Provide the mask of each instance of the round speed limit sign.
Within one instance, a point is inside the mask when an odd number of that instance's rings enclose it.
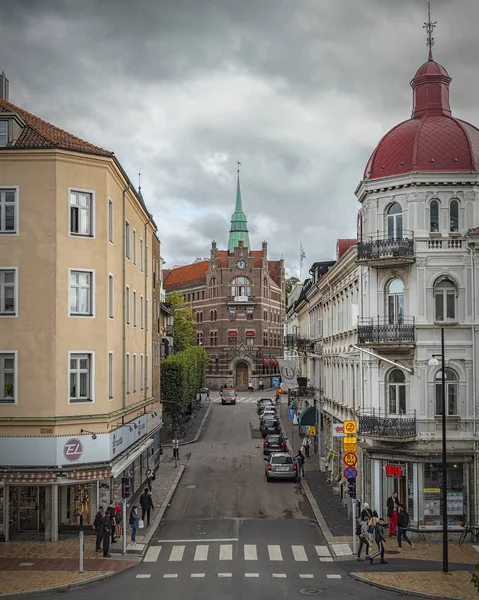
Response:
[[[344,455],[343,460],[344,464],[351,467],[355,466],[357,463],[357,455],[351,452],[349,452]]]

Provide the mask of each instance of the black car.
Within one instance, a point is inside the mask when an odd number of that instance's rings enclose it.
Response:
[[[281,434],[273,434],[271,433],[266,436],[263,447],[263,454],[268,455],[272,452],[286,452],[287,449],[285,440]]]
[[[262,436],[264,439],[267,435],[272,434],[277,434],[281,433],[281,429],[278,420],[268,419],[263,422],[260,429],[261,429]]]

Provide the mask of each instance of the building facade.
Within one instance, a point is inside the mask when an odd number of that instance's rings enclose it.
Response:
[[[251,250],[246,218],[242,208],[240,184],[238,176],[235,210],[231,220],[228,250],[218,250],[216,242],[212,242],[209,260],[199,260],[192,264],[165,271],[164,284],[167,294],[176,291],[182,294],[193,312],[196,324],[197,343],[204,347],[211,361],[206,377],[207,385],[215,390],[225,383],[244,391],[250,382],[257,388],[261,379],[265,387],[271,385],[271,378],[278,373],[278,358],[283,357],[283,328],[285,309],[285,277],[283,260],[269,260],[267,243],[263,241],[261,250]]]
[[[78,529],[81,516],[85,525],[92,524],[98,505],[121,498],[121,476],[132,476],[135,490],[143,483],[147,466],[152,466],[159,455],[155,450],[155,436],[161,425],[161,406],[151,387],[157,376],[153,365],[152,326],[153,287],[152,250],[156,227],[150,212],[113,154],[65,132],[0,98],[0,379],[0,528],[3,539],[14,539],[17,534],[44,532],[46,541],[57,539],[59,533]]]

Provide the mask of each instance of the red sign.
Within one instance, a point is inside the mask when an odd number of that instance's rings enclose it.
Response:
[[[398,465],[393,465],[387,464],[385,467],[385,472],[386,476],[391,477],[402,477],[404,473],[403,474],[403,470],[402,466]]]
[[[83,448],[82,443],[79,439],[73,438],[67,441],[64,446],[64,455],[67,460],[71,462],[75,462],[81,457],[83,453]]]
[[[348,467],[352,467],[356,465],[357,463],[357,455],[353,453],[349,452],[344,455],[343,460],[344,464],[348,466]]]

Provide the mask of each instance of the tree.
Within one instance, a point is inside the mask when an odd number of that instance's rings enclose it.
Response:
[[[286,306],[288,301],[288,297],[296,283],[299,283],[299,279],[295,277],[291,277],[286,280],[285,284],[286,294]]]
[[[182,295],[177,292],[174,292],[168,296],[168,299],[174,319],[174,333],[173,346],[175,353],[181,352],[191,347],[194,342],[196,330],[193,313],[190,307],[186,305],[185,301]]]

